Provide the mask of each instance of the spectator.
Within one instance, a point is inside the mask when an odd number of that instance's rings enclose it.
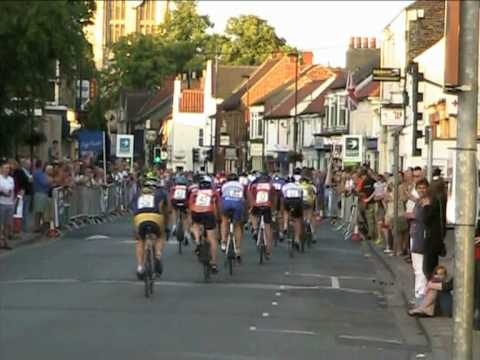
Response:
[[[13,176],[15,183],[15,191],[16,195],[22,196],[23,203],[22,222],[22,230],[27,233],[28,229],[28,220],[30,212],[30,206],[32,201],[33,189],[33,178],[30,172],[30,161],[24,158],[20,160],[21,164],[19,165],[15,160],[13,168]]]
[[[368,240],[374,240],[376,237],[375,210],[373,197],[375,180],[371,177],[366,169],[362,169],[360,173],[360,179],[361,179],[359,191],[359,206],[360,212],[367,225],[367,236]]]
[[[59,142],[56,140],[55,139],[52,143],[51,147],[49,147],[48,152],[48,162],[51,163],[55,162],[56,161],[60,161],[60,155],[59,146]]]
[[[8,244],[8,239],[10,238],[12,229],[13,218],[15,202],[15,186],[13,177],[10,176],[11,168],[10,164],[6,161],[1,164],[0,173],[0,248],[10,250],[11,248]]]
[[[374,184],[374,190],[373,195],[372,193],[375,209],[375,219],[377,234],[377,238],[375,242],[378,245],[385,244],[385,253],[392,253],[391,247],[389,243],[389,237],[385,238],[383,229],[384,227],[385,215],[384,200],[386,193],[386,188],[387,186],[385,178],[383,175],[378,175],[377,180]]]
[[[386,205],[385,228],[385,238],[388,239],[393,239],[393,249],[393,255],[398,256],[403,255],[406,249],[406,244],[408,241],[408,224],[405,215],[405,207],[404,202],[400,197],[398,204],[398,217],[395,219],[394,208],[394,179],[392,176],[388,181],[387,186],[387,190],[384,201]],[[398,238],[394,240],[393,237],[393,228],[395,221],[398,229]],[[400,183],[402,183],[402,176],[400,173]]]
[[[414,213],[413,220],[411,227],[411,250],[412,262],[415,278],[415,303],[420,304],[424,296],[427,279],[425,275],[423,261],[424,263],[425,240],[429,225],[427,225],[428,221],[426,220],[430,210],[431,201],[428,195],[429,182],[425,179],[421,179],[416,184],[416,190],[419,196],[417,201],[415,204],[413,212]]]
[[[441,300],[440,298],[443,293],[451,299],[451,295],[450,293],[453,288],[453,279],[447,282],[447,269],[443,266],[440,265],[435,268],[431,280],[427,283],[425,296],[422,302],[417,306],[408,311],[410,316],[425,317],[431,317],[435,316],[436,310],[441,304],[446,302]],[[444,313],[448,315],[451,313],[451,309],[444,309]],[[451,301],[448,301],[451,305]]]
[[[44,215],[47,208],[48,199],[48,195],[50,187],[48,176],[42,168],[42,160],[37,160],[35,164],[35,170],[33,175],[34,195],[34,206],[35,228],[35,232],[40,232],[42,223],[44,220]]]

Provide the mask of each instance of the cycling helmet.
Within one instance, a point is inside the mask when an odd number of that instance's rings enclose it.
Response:
[[[262,172],[259,174],[258,181],[261,182],[269,182],[271,180],[270,177],[267,172]]]
[[[142,188],[142,192],[145,193],[153,193],[157,187],[157,182],[154,180],[148,178],[144,180]]]
[[[286,183],[293,183],[295,182],[295,178],[292,176],[288,176],[286,180]]]
[[[233,173],[232,173],[228,175],[227,180],[230,181],[237,181],[239,180],[239,176],[237,174]]]
[[[212,179],[208,176],[204,176],[200,179],[199,184],[199,188],[202,189],[211,189],[212,187]]]
[[[174,181],[176,185],[188,185],[188,181],[186,177],[182,176],[177,176]]]

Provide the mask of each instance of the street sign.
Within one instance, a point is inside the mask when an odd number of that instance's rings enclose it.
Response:
[[[226,134],[222,134],[221,136],[220,134],[220,146],[229,146],[230,144],[230,135]]]
[[[117,140],[116,145],[117,143],[116,152],[116,156],[122,158],[133,158],[134,142],[134,136],[132,135],[120,134],[117,135]]]
[[[382,108],[381,111],[381,125],[384,126],[403,126],[404,122],[403,109],[399,108]]]
[[[362,136],[358,135],[344,135],[343,138],[343,163],[361,163],[363,160],[363,149]]]
[[[373,77],[373,81],[392,82],[399,82],[401,77],[401,69],[399,68],[375,68],[372,72]]]

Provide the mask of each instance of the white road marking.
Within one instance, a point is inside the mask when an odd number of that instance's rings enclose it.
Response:
[[[353,340],[367,341],[374,342],[382,342],[384,343],[401,345],[404,343],[402,341],[394,339],[387,339],[374,337],[364,336],[360,336],[342,335],[337,336],[342,339]]]
[[[136,244],[136,240],[123,240],[117,243],[126,244]],[[173,241],[171,240],[165,243],[166,246],[170,246],[175,245],[173,246],[178,246],[178,242],[177,240]]]
[[[278,302],[273,301],[272,304],[274,306],[278,306]]]
[[[265,312],[263,314],[262,312],[262,317],[269,317],[269,313]]]
[[[275,296],[280,297],[281,295],[281,293],[280,292],[276,292],[275,295]]]
[[[251,331],[255,331],[257,328],[254,326],[250,326],[249,330]]]
[[[126,280],[100,279],[96,280],[68,279],[32,279],[6,280],[0,281],[0,285],[25,284],[37,284],[35,283],[52,284],[78,283],[93,284],[127,284],[143,286],[143,282],[134,280]],[[308,286],[282,285],[282,290],[299,290],[316,290],[337,291],[358,294],[370,294],[377,295],[376,291],[356,289],[346,288],[335,288],[327,286]],[[277,290],[279,285],[273,284],[251,283],[225,283],[220,282],[207,284],[210,287],[247,289],[268,290]],[[204,282],[172,281],[162,281],[155,281],[155,285],[162,286],[191,287],[202,287],[206,286]]]
[[[307,273],[287,273],[286,271],[285,275],[290,276],[307,277],[326,278],[330,278],[333,276],[339,279],[348,280],[373,280],[376,278],[372,277],[355,276],[345,275],[331,275],[327,274]]]
[[[340,289],[340,285],[338,277],[332,276],[331,279],[331,287],[335,289]]]
[[[262,332],[276,333],[283,334],[287,334],[306,335],[311,335],[309,336],[317,335],[317,333],[310,331],[299,330],[283,329],[274,329],[260,328],[256,328],[253,331],[251,326],[250,328],[251,331]]]
[[[95,240],[110,239],[111,237],[104,235],[93,235],[88,237],[85,239],[89,241],[91,240]]]

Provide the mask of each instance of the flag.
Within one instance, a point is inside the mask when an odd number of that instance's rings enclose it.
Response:
[[[350,70],[347,75],[346,88],[347,95],[346,100],[346,106],[349,111],[351,111],[356,110],[356,109],[358,105],[358,101],[355,95],[356,87],[356,85],[353,78],[353,74]]]

